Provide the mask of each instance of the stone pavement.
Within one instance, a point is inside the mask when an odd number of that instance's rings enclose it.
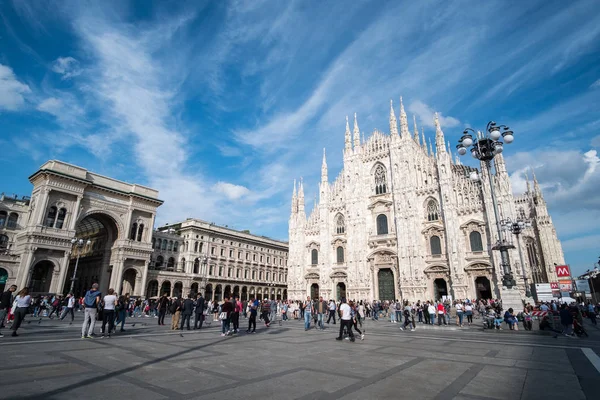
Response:
[[[397,323],[365,321],[366,337],[363,342],[334,341],[340,325],[328,325],[326,330],[305,332],[301,321],[291,321],[266,327],[260,326],[256,334],[221,338],[216,323],[206,329],[180,333],[156,326],[156,318],[128,319],[127,332],[108,339],[81,340],[80,335],[81,314],[74,323],[29,319],[17,338],[6,336],[0,340],[0,399],[7,399],[187,399],[217,399],[240,398],[281,399],[391,399],[402,398],[425,399],[597,399],[597,387],[600,382],[600,331],[588,325],[589,339],[554,337],[536,332],[482,331],[477,324],[470,328],[417,326],[416,332],[399,331]]]

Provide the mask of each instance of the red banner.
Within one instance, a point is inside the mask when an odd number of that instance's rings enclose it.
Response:
[[[551,285],[551,289],[554,290],[559,290],[559,283],[557,282],[551,282],[550,285]]]
[[[569,267],[566,265],[558,265],[554,268],[556,268],[556,273],[558,278],[568,278],[571,276]]]

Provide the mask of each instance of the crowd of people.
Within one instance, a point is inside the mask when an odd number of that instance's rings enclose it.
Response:
[[[32,298],[27,287],[17,292],[17,287],[13,285],[0,295],[0,329],[4,328],[5,322],[11,324],[12,336],[18,336],[17,332],[27,314],[40,318],[58,318],[62,321],[68,316],[73,323],[76,311],[84,312],[84,320],[81,330],[82,339],[94,338],[96,321],[101,324],[100,337],[109,337],[117,332],[124,332],[126,318],[157,318],[159,326],[165,326],[165,316],[171,315],[171,330],[201,329],[203,324],[220,323],[222,337],[240,333],[240,319],[247,320],[246,333],[256,333],[257,318],[268,328],[275,319],[282,323],[292,320],[303,320],[305,330],[314,329],[325,330],[325,324],[335,324],[339,321],[339,334],[336,339],[355,340],[354,331],[363,341],[365,337],[363,321],[368,318],[374,321],[382,320],[401,325],[398,329],[415,331],[418,324],[444,326],[454,324],[459,327],[473,324],[473,317],[481,319],[484,328],[501,330],[504,325],[511,330],[518,330],[520,322],[525,330],[531,330],[538,311],[544,316],[540,320],[540,329],[550,328],[557,334],[572,335],[574,330],[582,329],[582,320],[585,316],[596,326],[596,316],[600,311],[600,304],[582,303],[568,305],[555,301],[524,305],[522,310],[503,309],[501,300],[489,300],[475,299],[404,302],[398,300],[374,301],[359,301],[342,299],[338,301],[307,297],[305,301],[258,299],[242,300],[236,295],[226,295],[222,301],[205,300],[201,294],[169,297],[168,293],[153,299],[132,298],[129,294],[117,295],[112,288],[104,295],[98,290],[98,285],[94,283],[84,296],[77,298],[71,293],[66,296],[39,296]],[[552,319],[552,313],[560,317],[560,328]]]

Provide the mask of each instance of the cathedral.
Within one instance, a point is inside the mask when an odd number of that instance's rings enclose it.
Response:
[[[420,138],[415,118],[412,134],[401,99],[398,125],[393,105],[390,105],[390,135],[375,130],[367,140],[362,139],[356,116],[352,132],[346,117],[343,168],[333,182],[329,182],[325,150],[323,156],[318,201],[308,215],[305,208],[304,187],[302,180],[294,187],[289,224],[288,294],[291,299],[302,299],[308,296],[340,299],[381,300],[399,299],[412,301],[448,298],[505,298],[510,294],[525,299],[525,284],[546,283],[556,280],[554,264],[564,264],[564,255],[535,174],[523,195],[514,195],[502,153],[494,158],[492,172],[500,220],[521,218],[531,222],[516,241],[508,231],[498,238],[487,169],[482,163],[480,170],[461,164],[458,158],[453,159],[450,143],[446,141],[437,114],[434,119],[435,131],[435,148],[429,140],[429,148],[422,129]],[[510,267],[517,284],[513,288],[502,287],[502,271],[499,251],[491,250],[500,240],[514,245],[509,251]],[[473,181],[468,176],[477,170],[481,181]],[[519,261],[518,245],[523,250],[523,266]]]

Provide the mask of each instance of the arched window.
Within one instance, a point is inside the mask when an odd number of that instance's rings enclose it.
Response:
[[[60,229],[62,229],[66,215],[66,210],[65,208],[61,208],[58,212],[58,214],[55,225],[55,228]]]
[[[156,238],[153,237],[152,240],[152,247],[153,249],[156,248]]]
[[[9,240],[8,236],[4,235],[0,235],[0,249],[2,249],[3,250],[8,248]]]
[[[427,207],[427,220],[430,221],[435,221],[439,220],[439,216],[438,205],[436,201],[432,199],[428,202]]]
[[[172,251],[173,249],[173,241],[169,241],[168,243],[168,247],[167,249],[168,251]]]
[[[159,238],[157,241],[157,244],[156,249],[160,250],[162,246],[162,239]]]
[[[480,232],[476,231],[472,231],[469,236],[471,249],[472,252],[478,252],[483,251],[483,247],[482,238]]]
[[[169,270],[173,270],[175,265],[175,261],[173,257],[170,257],[168,260],[167,265],[167,269]]]
[[[377,235],[381,235],[388,234],[388,224],[387,217],[385,214],[382,214],[378,215],[376,220],[377,226]]]
[[[11,213],[8,219],[7,225],[7,228],[16,228],[17,226],[18,218],[18,214],[16,213]],[[4,224],[0,222],[0,227]]]
[[[178,250],[179,252],[179,245],[178,241],[175,241],[174,244],[173,251],[177,252]]]
[[[194,252],[198,252],[198,244],[200,243],[196,242],[194,244]]]
[[[133,223],[133,225],[132,225],[129,239],[134,240],[136,239],[137,229],[138,226],[137,223]]]
[[[203,244],[201,241],[199,248],[199,252],[201,252],[202,254],[203,250]]]
[[[380,164],[376,167],[374,178],[375,178],[375,190],[376,194],[380,194],[387,193],[386,174],[385,168]]]
[[[137,241],[141,242],[143,238],[144,224],[140,224],[138,228],[137,237]]]
[[[162,245],[161,249],[164,250],[168,249],[167,248],[168,241],[166,239],[162,241]]]
[[[345,222],[344,217],[342,214],[338,214],[338,215],[336,218],[336,233],[339,234],[344,234],[345,232]]]
[[[0,211],[0,228],[4,226],[7,220],[7,215],[8,215],[6,211]]]
[[[431,254],[434,255],[441,255],[442,253],[441,245],[441,241],[439,236],[433,236],[430,238],[430,242]]]
[[[338,246],[336,250],[337,256],[337,263],[343,263],[344,261],[344,249],[342,246]]]
[[[317,249],[313,249],[311,252],[311,264],[313,265],[317,265],[318,263],[318,251]]]
[[[194,261],[193,272],[194,274],[198,274],[200,271],[200,262],[198,258],[197,257]]]
[[[52,205],[49,209],[44,225],[48,227],[52,227],[54,226],[54,222],[56,218],[57,214],[57,207],[53,206]]]
[[[164,262],[164,258],[163,257],[159,255],[156,259],[156,263],[155,264],[156,268],[160,268],[162,267]]]

